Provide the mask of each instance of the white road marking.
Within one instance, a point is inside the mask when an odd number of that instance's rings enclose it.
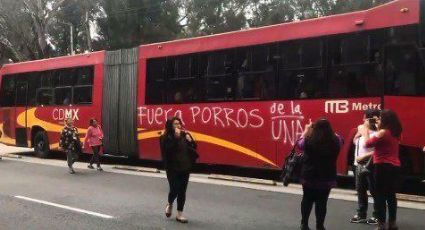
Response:
[[[23,196],[13,196],[16,198],[24,200],[42,204],[55,207],[73,211],[90,215],[107,219],[111,219],[115,217],[112,216],[103,214],[90,211],[86,210],[63,205],[50,202],[36,199],[31,198]]]

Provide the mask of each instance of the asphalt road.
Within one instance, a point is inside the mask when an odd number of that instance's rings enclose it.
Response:
[[[193,182],[189,184],[185,214],[189,219],[189,224],[180,224],[172,218],[166,219],[163,213],[165,207],[168,188],[167,182],[164,178],[130,175],[108,172],[99,172],[87,169],[79,169],[75,175],[69,175],[65,167],[20,162],[4,158],[0,163],[0,230],[9,229],[58,229],[62,230],[71,229],[224,229],[299,229],[300,204],[301,196],[297,195],[254,190],[249,189]],[[330,199],[328,207],[328,213],[326,223],[327,229],[374,229],[373,226],[348,223],[356,207],[355,202],[336,200]],[[425,229],[425,211],[421,210],[399,208],[399,221],[400,229]],[[314,226],[314,214],[309,225]]]

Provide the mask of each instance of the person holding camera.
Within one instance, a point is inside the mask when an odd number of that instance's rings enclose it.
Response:
[[[376,202],[374,202],[374,210],[371,218],[367,219],[368,201],[368,197],[367,190],[369,190],[373,198],[375,197],[375,193],[373,175],[373,166],[372,157],[366,158],[359,162],[358,160],[364,155],[373,152],[374,148],[365,148],[365,139],[360,132],[364,126],[368,126],[369,132],[369,136],[373,136],[377,129],[375,120],[379,117],[379,110],[366,110],[363,119],[364,123],[357,128],[357,132],[353,140],[355,147],[355,159],[354,157],[355,175],[356,187],[358,199],[358,205],[357,214],[349,221],[352,223],[358,223],[377,224],[376,211]]]
[[[90,119],[90,125],[87,131],[85,138],[84,144],[84,148],[86,148],[90,147],[93,153],[92,157],[88,166],[88,168],[93,169],[94,169],[93,164],[94,163],[98,164],[97,165],[97,170],[99,171],[103,171],[103,170],[100,165],[100,152],[101,148],[103,145],[102,141],[104,136],[103,132],[100,126],[95,118],[91,118],[93,119]]]
[[[182,120],[176,117],[166,120],[165,130],[164,134],[160,136],[160,145],[161,153],[164,164],[169,185],[168,203],[166,206],[165,214],[168,219],[172,214],[173,204],[175,199],[177,198],[177,212],[176,220],[181,223],[188,223],[188,219],[183,216],[183,211],[186,198],[186,193],[191,169],[196,159],[193,155],[196,148],[196,144],[189,132],[182,129]]]
[[[79,135],[78,130],[73,124],[73,119],[71,118],[66,118],[64,122],[65,122],[65,126],[62,131],[61,134],[59,145],[59,149],[65,151],[67,156],[67,162],[69,169],[69,173],[71,174],[75,174],[75,169],[74,171],[73,165],[77,160],[78,159],[78,155],[81,151],[81,144]]]
[[[334,132],[328,120],[324,119],[320,119],[312,124],[307,125],[301,139],[298,142],[298,148],[304,151],[302,162],[301,177],[301,181],[303,189],[303,195],[301,205],[301,212],[302,216],[301,225],[301,230],[306,230],[310,229],[308,225],[309,221],[309,217],[314,203],[315,204],[316,224],[316,229],[321,230],[325,229],[324,225],[327,209],[327,202],[331,189],[336,186],[336,178],[337,174],[336,169],[336,163],[342,141],[340,137],[336,134]]]
[[[373,155],[374,170],[376,211],[377,211],[378,226],[378,230],[388,229],[390,230],[394,230],[398,229],[396,221],[397,213],[397,202],[396,193],[398,189],[399,181],[400,167],[401,165],[399,157],[399,146],[402,130],[402,126],[396,113],[390,110],[384,110],[380,112],[380,117],[376,119],[378,130],[374,136],[370,137],[368,128],[371,125],[366,125],[360,129],[361,135],[365,137],[366,142],[365,147],[369,148],[373,147],[375,148],[372,154],[366,154],[360,157],[358,161],[362,161]],[[386,227],[386,212],[388,206],[389,221],[387,229]]]

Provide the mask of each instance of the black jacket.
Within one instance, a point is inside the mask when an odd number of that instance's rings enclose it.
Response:
[[[166,170],[170,170],[180,172],[189,172],[194,164],[192,157],[190,155],[189,150],[190,146],[197,145],[193,142],[189,143],[186,138],[186,133],[182,132],[180,139],[170,135],[160,135],[160,146],[163,163]]]
[[[339,140],[336,136],[330,143],[312,143],[307,138],[305,141],[303,161],[302,167],[301,176],[304,180],[313,182],[324,181],[332,181],[336,180],[337,173],[336,169],[336,165],[338,156],[340,149],[340,144]]]

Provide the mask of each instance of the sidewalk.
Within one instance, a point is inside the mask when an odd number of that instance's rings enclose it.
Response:
[[[251,178],[240,177],[220,175],[213,174],[209,175],[205,174],[191,174],[190,181],[192,182],[228,186],[257,190],[290,194],[298,195],[302,195],[302,187],[298,184],[291,184],[285,188],[281,182]],[[67,168],[65,160],[49,159],[43,159],[21,155],[21,153],[27,153],[32,151],[32,149],[5,146],[0,144],[0,149],[3,154],[0,154],[3,158],[3,160],[10,160],[31,163],[47,165]],[[110,165],[104,164],[102,166],[105,172],[141,176],[161,178],[166,178],[165,172],[156,168],[138,167],[123,165]],[[397,196],[399,200],[398,205],[399,207],[422,210],[425,210],[425,197],[421,196],[408,195],[404,194],[398,194]],[[330,199],[350,201],[357,202],[356,192],[353,190],[334,188],[331,192]],[[87,169],[87,163],[81,162],[77,162],[73,165],[77,172],[80,170]]]

